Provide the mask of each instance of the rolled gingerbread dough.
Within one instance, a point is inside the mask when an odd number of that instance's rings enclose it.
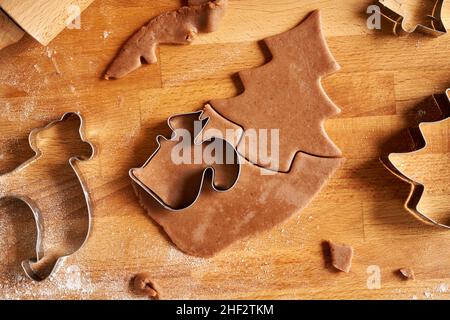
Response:
[[[340,166],[342,159],[336,159],[320,158],[300,153],[296,156],[290,173],[277,173],[273,175],[261,175],[261,169],[242,158],[242,171],[238,182],[234,188],[224,193],[213,192],[209,184],[205,184],[201,195],[195,204],[182,212],[169,212],[162,207],[139,186],[134,185],[141,204],[147,211],[150,217],[162,226],[164,230],[176,246],[187,254],[203,257],[208,257],[212,256],[238,240],[272,228],[306,207],[323,186],[336,169]]]
[[[220,136],[239,150],[239,146],[248,129],[280,129],[281,170],[270,170],[253,158],[252,150],[248,153],[240,151],[241,172],[237,184],[227,192],[222,193],[214,192],[210,183],[203,184],[201,195],[193,205],[179,212],[168,211],[141,185],[151,184],[167,193],[164,189],[171,185],[170,179],[162,179],[159,171],[167,170],[165,165],[156,163],[152,170],[144,167],[139,173],[139,182],[133,184],[141,204],[147,211],[151,218],[159,224],[178,248],[189,254],[204,257],[212,256],[238,240],[272,228],[305,208],[326,183],[329,178],[341,164],[340,151],[327,136],[323,128],[324,120],[339,110],[326,95],[320,84],[320,77],[340,69],[328,49],[320,27],[320,13],[316,11],[297,27],[283,34],[269,38],[266,42],[274,56],[272,61],[261,67],[240,74],[246,89],[243,94],[235,98],[214,101],[204,109],[200,119],[207,121],[202,138],[195,137],[197,143]],[[183,176],[182,167],[172,167],[166,175]],[[177,123],[181,127],[191,128],[187,123]],[[228,130],[234,131],[231,136],[226,135]]]
[[[256,166],[240,156],[241,170],[238,182],[233,188],[226,192],[220,193],[214,192],[210,183],[205,183],[200,196],[192,206],[180,212],[171,212],[166,210],[146,190],[136,183],[133,184],[141,204],[147,211],[150,217],[163,227],[166,233],[178,248],[187,253],[195,256],[208,257],[212,256],[228,246],[235,241],[272,228],[306,207],[313,198],[321,189],[332,174],[339,167],[343,160],[338,158],[324,158],[298,153],[294,160],[291,171],[287,173],[273,172]],[[226,130],[236,129],[236,125],[216,113],[210,106],[206,106],[201,118],[208,120],[209,128],[213,127],[224,136]],[[155,170],[144,169],[139,172],[141,181],[151,180],[160,184],[165,187],[169,180],[154,180]],[[176,176],[182,174],[183,168],[175,167],[168,171],[170,175]],[[164,171],[167,167],[158,165],[154,167]]]
[[[241,142],[238,147],[238,151],[251,162],[263,167],[284,172],[288,172],[295,156],[298,151],[321,157],[341,157],[341,152],[328,136],[323,127],[326,119],[339,113],[340,109],[328,97],[321,84],[321,79],[327,75],[338,71],[340,67],[333,57],[328,47],[321,28],[321,17],[319,11],[314,11],[301,23],[291,30],[264,40],[273,56],[272,60],[265,65],[238,73],[246,90],[239,96],[227,99],[212,100],[211,105],[219,114],[242,127],[245,131]],[[258,134],[262,129],[272,132],[279,131],[279,163],[268,163],[259,155],[259,145],[271,145],[269,135],[259,135],[260,144],[247,144],[252,141],[255,130]]]

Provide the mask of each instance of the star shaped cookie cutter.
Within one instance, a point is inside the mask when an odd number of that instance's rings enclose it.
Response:
[[[40,208],[32,196],[26,195],[13,190],[9,191],[4,191],[0,195],[0,199],[5,198],[11,198],[21,200],[31,209],[36,225],[36,245],[35,247],[36,257],[22,261],[21,265],[25,273],[31,280],[38,281],[42,281],[49,277],[55,272],[62,261],[69,256],[80,250],[86,243],[90,234],[92,218],[92,206],[90,196],[86,185],[81,175],[76,166],[76,162],[81,161],[90,161],[94,156],[95,150],[93,144],[85,139],[84,126],[84,121],[82,116],[77,112],[67,112],[59,119],[54,121],[43,127],[34,129],[29,133],[29,144],[35,155],[10,172],[0,176],[0,180],[7,175],[14,175],[28,167],[40,159],[43,154],[37,145],[37,135],[43,131],[49,129],[73,116],[78,117],[80,122],[78,131],[81,142],[88,144],[91,150],[89,157],[72,156],[68,162],[80,184],[86,204],[88,218],[88,222],[86,236],[81,245],[78,249],[67,255],[58,257],[50,272],[44,277],[36,272],[33,268],[33,264],[40,262],[44,257],[44,223]]]
[[[404,36],[412,33],[416,31],[432,36],[437,37],[448,33],[445,27],[441,16],[444,0],[436,0],[431,14],[426,16],[426,17],[430,18],[430,22],[431,26],[427,26],[419,24],[414,27],[413,30],[409,31],[405,30],[403,26],[404,17],[389,1],[383,0],[378,0],[378,5],[380,8],[380,13],[383,21],[382,22],[385,26],[385,28],[391,29],[392,33],[398,36]]]
[[[161,150],[162,148],[162,143],[178,141],[179,137],[177,130],[173,124],[175,119],[188,116],[195,116],[202,124],[202,128],[195,128],[193,131],[193,145],[200,145],[206,141],[199,141],[198,137],[201,133],[206,125],[210,120],[208,117],[204,118],[205,110],[200,111],[174,115],[168,118],[167,123],[172,132],[170,139],[160,134],[156,138],[157,144],[157,148],[144,164],[144,165],[139,168],[130,169],[129,174],[135,187],[139,187],[146,191],[146,193],[159,203],[163,207],[167,210],[174,212],[182,211],[191,207],[197,202],[201,195],[204,184],[209,172],[211,175],[211,186],[214,192],[225,192],[233,188],[238,182],[241,172],[241,160],[234,145],[225,139],[221,139],[227,148],[232,148],[234,153],[234,160],[236,161],[237,171],[230,186],[224,187],[222,188],[215,183],[216,169],[211,165],[207,166],[202,172],[200,182],[195,196],[190,203],[179,206],[171,205],[144,183],[139,178],[136,174],[136,170],[141,170],[148,166]],[[216,138],[211,137],[211,140]]]
[[[424,128],[428,126],[432,126],[450,122],[450,89],[447,89],[446,94],[447,101],[443,104],[439,104],[437,95],[433,96],[434,101],[439,107],[444,117],[442,120],[431,122],[423,122],[419,124],[417,132],[414,134],[412,131],[412,136],[415,143],[420,146],[418,150],[406,153],[392,153],[385,157],[381,157],[380,159],[383,164],[389,171],[400,179],[410,184],[411,185],[411,189],[404,205],[404,208],[414,216],[425,223],[447,229],[450,229],[450,225],[439,222],[427,215],[426,213],[419,209],[420,202],[424,194],[425,188],[422,184],[403,174],[399,167],[394,163],[393,158],[397,155],[404,155],[406,154],[413,155],[423,150],[428,146],[428,142],[424,134]]]

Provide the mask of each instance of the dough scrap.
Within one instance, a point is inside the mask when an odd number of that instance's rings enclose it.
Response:
[[[340,157],[341,153],[325,132],[324,123],[326,119],[340,112],[339,108],[332,102],[323,89],[320,82],[321,78],[327,75],[338,71],[340,67],[330,52],[321,29],[321,20],[319,11],[314,11],[301,23],[291,30],[264,40],[273,56],[272,60],[263,66],[240,72],[239,75],[246,89],[241,95],[228,99],[212,100],[211,105],[219,114],[242,127],[246,131],[238,148],[239,153],[251,162],[263,167],[283,172],[288,172],[297,153],[301,152],[320,157]],[[254,131],[262,130],[279,131],[279,163],[273,164],[261,159],[258,146],[254,144],[247,145],[246,141],[251,141]],[[271,145],[268,136],[260,135],[260,144]]]
[[[335,243],[331,241],[328,241],[329,246],[332,260],[332,264],[336,269],[344,272],[349,273],[351,269],[353,256],[354,255],[354,251],[352,247],[348,245]]]
[[[157,62],[156,48],[160,44],[188,44],[192,42],[198,33],[209,33],[217,30],[228,6],[228,0],[199,1],[191,1],[188,3],[198,5],[185,6],[175,11],[166,12],[154,18],[134,34],[124,45],[117,56],[106,71],[104,78],[108,80],[113,78],[118,79],[127,75],[142,66],[142,59],[148,63],[153,64]]]
[[[402,268],[398,270],[399,274],[404,278],[402,279],[409,280],[415,280],[415,274],[413,270],[414,269],[408,268]]]
[[[151,275],[148,273],[139,273],[134,277],[133,282],[133,288],[138,294],[147,296],[150,298],[154,299],[158,299],[158,293],[155,288],[153,283],[151,280]]]

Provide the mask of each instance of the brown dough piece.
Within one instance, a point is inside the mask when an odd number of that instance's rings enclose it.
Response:
[[[139,273],[134,277],[133,282],[133,288],[136,293],[147,296],[150,298],[154,299],[158,299],[158,293],[155,288],[153,283],[151,280],[151,275],[148,273]]]
[[[207,141],[212,139],[216,137],[219,137],[229,143],[234,147],[236,147],[243,135],[243,131],[241,127],[235,124],[224,118],[220,115],[213,109],[211,105],[206,104],[204,108],[200,119],[207,121],[205,130],[203,130],[202,134],[196,138],[196,143],[200,143],[203,141]]]
[[[402,268],[398,270],[399,275],[404,279],[407,280],[415,280],[415,274],[413,270],[414,269],[408,268]]]
[[[332,265],[338,270],[348,273],[350,272],[351,268],[354,251],[352,247],[344,244],[339,244],[331,242],[333,241],[328,241],[329,246],[332,260]]]
[[[193,206],[180,212],[169,212],[159,205],[145,190],[134,184],[135,189],[141,204],[152,218],[162,227],[176,246],[184,252],[195,256],[210,257],[228,246],[235,241],[272,228],[306,207],[313,198],[321,189],[328,179],[341,164],[342,159],[326,158],[321,158],[299,153],[296,157],[290,173],[276,173],[268,175],[263,175],[260,168],[242,158],[242,171],[238,182],[234,188],[224,193],[212,192],[210,184],[204,184],[201,196]]]
[[[233,187],[239,177],[240,167],[238,160],[238,156],[234,147],[223,140],[215,137],[210,137],[214,140],[204,142],[198,145],[194,145],[194,140],[202,126],[202,112],[172,117],[169,121],[170,127],[174,129],[174,135],[170,141],[160,135],[157,139],[160,147],[143,167],[131,170],[130,175],[134,178],[163,205],[172,210],[181,210],[189,206],[197,200],[204,178],[204,173],[207,168],[214,170],[213,186],[219,191],[225,191]],[[183,156],[183,152],[187,155],[185,163],[177,163],[173,156]],[[179,151],[179,147],[181,141],[187,142],[185,151]],[[199,161],[195,162],[195,150],[201,151]],[[184,134],[188,134],[187,139],[183,139],[182,129]],[[196,120],[199,128],[193,128]],[[230,158],[226,159],[227,154]]]
[[[144,59],[147,63],[152,64],[157,62],[156,48],[160,44],[187,44],[191,43],[198,33],[207,33],[217,31],[220,22],[224,15],[228,5],[228,0],[214,0],[199,5],[182,7],[178,10],[164,13],[159,16],[154,18],[133,35],[124,45],[118,55],[109,67],[105,74],[105,79],[120,78],[139,68],[142,64],[141,59]],[[200,3],[201,1],[192,1],[188,4]]]
[[[324,123],[327,118],[340,112],[339,108],[332,102],[323,89],[320,82],[321,78],[340,69],[330,52],[321,29],[321,21],[319,11],[313,11],[308,18],[295,28],[287,32],[264,40],[273,55],[273,59],[268,63],[260,67],[238,73],[245,87],[244,93],[231,99],[215,100],[211,101],[211,105],[219,114],[247,130],[251,129],[280,129],[280,163],[278,168],[274,167],[258,158],[258,150],[257,146],[248,147],[244,142],[251,138],[246,130],[237,150],[248,160],[263,167],[283,172],[288,172],[297,152],[301,152],[322,157],[340,157],[341,153],[327,135],[324,129]]]

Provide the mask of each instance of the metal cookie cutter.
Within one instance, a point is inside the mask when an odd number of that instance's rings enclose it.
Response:
[[[378,5],[380,8],[380,13],[383,21],[384,27],[389,29],[394,34],[398,36],[403,36],[418,31],[431,36],[437,37],[447,33],[447,31],[445,27],[441,16],[444,0],[436,0],[435,4],[432,11],[430,15],[426,15],[430,20],[431,26],[418,25],[414,27],[413,31],[408,31],[404,29],[403,24],[404,18],[399,11],[399,6],[395,9],[391,1],[382,0],[378,0]]]
[[[90,142],[85,139],[84,130],[84,122],[82,116],[77,112],[66,113],[58,120],[54,121],[43,127],[32,130],[29,135],[29,144],[35,154],[32,158],[28,160],[12,171],[0,176],[0,198],[14,198],[23,201],[31,210],[33,214],[37,229],[36,242],[36,257],[22,262],[21,264],[27,276],[34,281],[40,281],[44,280],[52,274],[57,268],[60,262],[82,248],[87,241],[91,228],[91,217],[92,209],[91,202],[87,187],[76,165],[77,161],[87,161],[92,159],[94,155],[94,147]],[[41,261],[44,257],[44,247],[43,243],[44,237],[44,221],[38,203],[37,199],[33,199],[33,195],[27,194],[28,192],[9,189],[7,183],[9,181],[35,163],[40,159],[43,153],[38,147],[37,142],[37,135],[41,132],[50,128],[64,121],[73,116],[77,116],[80,121],[80,125],[78,131],[82,143],[86,143],[91,148],[90,156],[86,158],[74,156],[69,159],[68,163],[74,172],[81,186],[86,203],[88,218],[88,223],[86,237],[80,247],[75,251],[68,255],[58,257],[50,272],[45,276],[40,275],[33,269],[32,265]]]
[[[201,123],[201,128],[194,127],[192,140],[192,145],[197,145],[198,146],[208,141],[201,141],[197,139],[206,125],[209,121],[210,118],[202,119],[202,117],[205,112],[204,110],[195,112],[175,115],[170,117],[167,122],[168,126],[172,131],[172,137],[169,139],[162,135],[158,135],[156,139],[157,143],[157,148],[141,168],[134,168],[129,171],[129,175],[134,183],[136,185],[144,190],[162,206],[169,211],[178,212],[192,207],[198,200],[202,191],[204,182],[210,172],[212,176],[212,180],[211,184],[212,188],[215,192],[225,192],[233,188],[238,182],[241,172],[241,162],[236,149],[231,143],[224,139],[217,138],[213,138],[209,140],[215,139],[222,140],[227,150],[233,150],[233,156],[237,166],[237,170],[230,185],[223,187],[216,184],[216,169],[211,165],[207,165],[202,173],[200,182],[198,186],[198,191],[192,201],[186,204],[179,206],[175,206],[162,199],[162,197],[155,192],[141,181],[135,171],[145,169],[154,159],[161,150],[162,148],[162,143],[169,142],[177,142],[180,137],[174,124],[175,121],[184,117],[196,117],[198,122]]]
[[[425,187],[404,174],[402,172],[398,166],[394,164],[393,157],[400,155],[406,155],[404,154],[392,153],[385,157],[381,157],[380,159],[383,164],[389,171],[400,179],[410,184],[411,186],[411,190],[404,206],[406,210],[425,223],[444,228],[450,229],[450,225],[439,222],[429,216],[418,208],[423,195],[424,195]],[[414,141],[419,147],[419,149],[406,154],[411,155],[415,154],[426,148],[429,145],[426,139],[423,131],[426,126],[430,126],[442,124],[446,122],[450,122],[450,89],[448,89],[446,93],[446,101],[444,105],[438,103],[439,99],[437,95],[433,96],[435,102],[441,110],[444,117],[443,119],[435,122],[423,122],[419,124],[418,130],[414,131],[410,131]],[[450,168],[450,163],[448,165]]]

